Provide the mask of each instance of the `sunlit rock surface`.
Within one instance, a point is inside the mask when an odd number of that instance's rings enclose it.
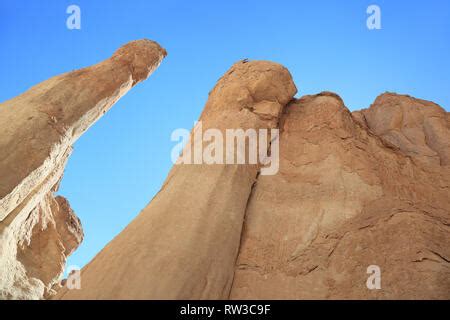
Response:
[[[261,175],[259,165],[195,165],[179,164],[174,167],[159,192],[147,207],[81,271],[81,290],[62,289],[56,297],[64,299],[327,299],[371,299],[450,298],[450,219],[449,114],[436,104],[406,96],[389,93],[381,95],[369,109],[351,113],[337,94],[327,92],[295,99],[296,88],[288,71],[278,64],[262,61],[241,61],[231,67],[212,90],[201,117],[203,128],[217,128],[223,131],[228,128],[280,128],[280,168],[276,175]],[[368,290],[368,267],[374,265],[381,269],[381,289]]]
[[[117,50],[112,57],[93,66],[56,76],[33,87],[21,95],[0,104],[0,299],[38,299],[52,294],[51,287],[56,284],[63,270],[66,258],[79,245],[83,238],[82,226],[65,198],[52,196],[57,189],[74,142],[118,100],[137,83],[147,78],[158,66],[167,53],[157,43],[147,40],[132,41]]]

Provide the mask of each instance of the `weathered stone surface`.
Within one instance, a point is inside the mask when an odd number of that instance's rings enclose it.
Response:
[[[204,128],[280,128],[280,171],[274,176],[258,175],[259,166],[253,165],[178,165],[173,168],[159,193],[131,224],[100,252],[81,272],[82,290],[61,290],[56,298],[69,299],[283,299],[308,299],[425,298],[450,299],[450,182],[449,153],[450,129],[449,114],[434,103],[390,93],[381,95],[369,109],[351,113],[337,94],[327,92],[292,100],[296,90],[289,73],[279,65],[267,62],[240,62],[232,67],[219,81],[211,93],[201,117]],[[367,269],[372,264],[381,268],[381,290],[370,290],[366,287]]]
[[[230,299],[357,299],[376,298],[395,299],[428,298],[450,299],[450,172],[447,160],[450,135],[446,112],[435,104],[395,94],[382,94],[369,109],[351,114],[337,95],[323,93],[315,96],[306,96],[290,104],[282,120],[280,148],[280,172],[274,176],[260,176],[250,198],[234,280],[230,295]],[[372,264],[381,268],[381,290],[370,290],[366,287],[367,269]]]
[[[329,92],[293,99],[296,88],[288,71],[278,64],[264,61],[241,61],[233,66],[219,81],[211,92],[201,118],[203,129],[216,128],[224,133],[226,129],[280,128],[280,169],[276,175],[259,175],[261,168],[254,164],[175,165],[169,174],[161,190],[133,222],[111,242],[81,272],[81,290],[60,289],[56,298],[69,299],[305,299],[363,299],[372,298],[395,299],[450,299],[450,116],[444,109],[431,102],[391,93],[380,95],[369,109],[350,113],[339,96]],[[165,56],[165,51],[154,42],[138,41],[124,46],[109,59],[97,65],[50,79],[16,98],[0,105],[0,125],[5,133],[0,136],[0,268],[0,298],[37,298],[50,296],[67,257],[82,241],[83,235],[80,222],[64,198],[54,196],[74,141],[119,98],[136,83],[146,78]],[[366,285],[367,269],[371,264],[381,268],[381,290],[369,290]],[[198,140],[194,130],[191,135],[192,145]]]
[[[192,165],[180,164],[173,168],[161,190],[136,219],[98,254],[81,272],[81,290],[68,290],[64,288],[59,296],[65,299],[215,299],[228,297],[233,278],[235,261],[238,251],[243,221],[249,195],[258,173],[257,165]],[[276,128],[278,121],[278,113],[271,110],[281,110],[294,96],[296,89],[288,71],[278,64],[264,61],[237,63],[220,79],[210,95],[200,119],[204,128],[217,128],[221,130],[228,128]],[[268,116],[262,116],[253,110],[259,110]],[[267,103],[274,106],[267,109]]]
[[[145,79],[156,69],[166,53],[157,43],[147,40],[132,41],[116,51],[112,57],[93,66],[54,77],[35,86],[19,96],[0,104],[0,286],[0,298],[39,298],[48,293],[52,285],[56,282],[63,269],[66,258],[79,244],[84,236],[79,221],[64,198],[52,196],[56,191],[74,142],[122,96],[137,83]]]
[[[445,166],[450,165],[450,140],[448,135],[449,119],[446,112],[440,107],[434,103],[427,101],[406,96],[400,96],[389,92],[378,97],[371,108],[362,111],[363,115],[368,127],[385,141],[400,149],[404,154],[426,162],[431,162],[432,164]]]

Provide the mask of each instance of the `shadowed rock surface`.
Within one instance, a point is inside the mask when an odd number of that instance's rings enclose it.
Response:
[[[280,169],[276,175],[258,175],[260,168],[256,165],[193,165],[179,164],[174,166],[159,193],[134,221],[102,250],[81,272],[81,290],[61,289],[56,298],[71,299],[307,299],[425,298],[450,299],[450,186],[449,153],[450,131],[449,114],[436,104],[406,96],[389,93],[379,96],[369,109],[351,113],[338,95],[328,92],[293,100],[296,89],[287,70],[278,64],[263,61],[243,62],[236,63],[221,79],[211,92],[201,117],[203,128],[233,129],[238,128],[280,128]],[[377,265],[381,270],[381,290],[369,290],[366,285],[367,267]]]
[[[0,105],[0,298],[25,299],[35,299],[51,292],[51,286],[56,283],[63,270],[66,258],[82,242],[83,234],[80,222],[71,209],[66,199],[52,196],[57,189],[74,142],[118,100],[137,83],[147,78],[158,66],[167,53],[157,43],[147,40],[132,41],[117,50],[111,58],[90,67],[56,76],[33,87],[21,95]]]

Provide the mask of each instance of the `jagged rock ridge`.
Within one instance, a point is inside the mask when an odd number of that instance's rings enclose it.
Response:
[[[82,241],[83,234],[80,222],[71,209],[67,200],[62,197],[54,197],[53,193],[57,190],[68,158],[71,153],[73,143],[121,97],[137,83],[147,78],[158,66],[166,54],[165,50],[151,40],[140,40],[131,42],[117,50],[111,58],[90,67],[56,76],[35,86],[19,96],[0,104],[0,180],[0,298],[25,299],[36,299],[48,294],[63,270],[66,258]]]

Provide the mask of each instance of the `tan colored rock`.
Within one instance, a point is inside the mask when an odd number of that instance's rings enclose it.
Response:
[[[401,96],[390,93],[385,93],[377,98],[371,108],[362,111],[363,115],[368,127],[376,134],[400,150],[406,155],[439,165],[440,163],[444,166],[450,165],[450,140],[448,134],[449,123],[447,113],[441,107],[434,103],[427,101],[413,98],[409,96]]]
[[[450,299],[450,172],[447,160],[450,133],[445,111],[433,103],[393,94],[379,96],[370,109],[356,112],[352,115],[345,107],[341,99],[329,93],[323,93],[315,96],[306,96],[290,104],[282,120],[282,131],[280,145],[280,172],[274,176],[260,176],[250,197],[233,285],[230,294],[230,299],[413,299]],[[366,285],[368,277],[367,268],[372,265],[380,266],[381,273],[381,289],[369,290]]]
[[[219,81],[211,93],[201,117],[204,128],[280,128],[280,171],[274,176],[258,175],[259,166],[253,165],[175,165],[161,190],[132,223],[110,243],[81,271],[82,290],[61,290],[56,298],[69,299],[236,299],[372,299],[450,298],[450,173],[448,159],[448,144],[450,140],[449,114],[434,103],[394,94],[382,94],[369,109],[350,113],[338,95],[327,92],[291,101],[296,89],[288,72],[279,65],[267,62],[240,62],[232,67]],[[377,265],[381,270],[381,290],[369,290],[366,285],[367,267]]]
[[[228,297],[233,278],[235,262],[238,251],[245,210],[252,186],[257,176],[258,169],[257,165],[193,165],[182,164],[174,166],[161,190],[137,218],[99,253],[81,272],[81,290],[64,290],[58,296],[65,299],[219,299]],[[221,78],[211,92],[201,117],[203,129],[216,128],[223,130],[229,128],[272,128],[278,125],[278,116],[270,110],[281,110],[292,98],[296,92],[291,76],[285,68],[275,63],[260,61],[237,63]],[[269,111],[269,117],[263,116],[253,110]]]
[[[0,207],[0,298],[27,299],[41,298],[57,280],[63,270],[66,258],[79,244],[83,237],[80,223],[65,199],[61,197],[54,198],[53,193],[57,188],[74,142],[122,96],[137,83],[147,78],[158,66],[167,53],[157,43],[147,40],[132,41],[116,51],[112,57],[93,66],[54,77],[35,86],[19,96],[0,104]]]
[[[296,90],[289,72],[278,64],[263,61],[251,62],[242,61],[234,65],[218,82],[212,91],[201,117],[203,129],[252,129],[277,128],[281,129],[279,173],[272,176],[259,175],[260,165],[191,165],[183,164],[174,166],[161,190],[132,223],[110,243],[81,272],[81,290],[61,289],[56,298],[69,299],[369,299],[450,299],[450,115],[434,103],[391,93],[380,95],[369,109],[350,113],[337,94],[325,92],[292,100]],[[5,134],[0,135],[0,175],[0,298],[38,298],[49,296],[63,269],[66,258],[82,241],[83,235],[80,222],[64,198],[54,196],[74,141],[133,85],[147,77],[160,63],[166,52],[155,43],[145,40],[130,43],[117,51],[111,58],[94,66],[50,79],[16,98],[0,105],[0,126]],[[368,267],[374,265],[381,269],[381,290],[369,290],[366,285]],[[194,131],[191,136],[194,144],[197,138]]]

